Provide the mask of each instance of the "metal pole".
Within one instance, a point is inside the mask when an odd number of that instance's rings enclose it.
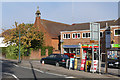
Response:
[[[62,31],[61,33],[61,55],[62,53]]]
[[[93,70],[92,68],[94,74],[94,43],[92,43],[92,64]]]
[[[62,41],[61,43],[61,55],[62,53]]]
[[[99,35],[98,33],[99,37],[99,75],[101,71],[100,72],[101,68],[101,63],[100,52],[100,24],[99,27]]]
[[[18,63],[22,62],[21,61],[20,58],[20,29],[19,32],[19,58]]]
[[[108,69],[107,60],[108,62],[107,57],[107,51],[106,49],[105,61],[105,73],[108,73],[108,70],[107,67]]]

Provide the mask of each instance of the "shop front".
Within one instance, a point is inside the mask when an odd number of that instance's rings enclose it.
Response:
[[[82,57],[81,66],[81,70],[90,71],[90,69],[92,65],[91,66],[92,59],[92,45],[88,44],[84,44],[81,46],[83,51],[82,52]],[[99,46],[100,45],[96,44],[94,46],[93,44],[94,50],[94,60],[97,61],[98,61],[98,50]],[[97,68],[97,65],[96,66]]]
[[[111,49],[108,49],[107,51],[108,65],[109,66],[115,67],[119,67],[120,69],[120,44],[111,44]]]
[[[86,53],[86,56],[87,60],[92,60],[92,46],[93,45],[88,45],[84,44],[82,45],[83,53],[83,54]],[[98,60],[98,53],[97,55],[99,46],[98,44],[94,45],[93,44],[94,48],[94,60]]]
[[[80,47],[82,46],[78,45],[63,45],[64,53],[65,54],[69,53],[67,54],[73,54],[78,58],[80,58]]]

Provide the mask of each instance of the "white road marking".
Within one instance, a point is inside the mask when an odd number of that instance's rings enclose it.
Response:
[[[3,74],[9,75],[13,76],[16,80],[20,80],[13,74],[4,72]]]
[[[33,69],[31,68],[27,67],[19,66],[15,64],[13,64],[14,66],[24,68],[28,69]],[[45,73],[43,71],[36,69],[32,68],[34,69],[33,70],[43,73]]]
[[[54,73],[46,72],[45,73],[53,75],[62,76],[68,76],[66,75],[58,74]]]
[[[76,78],[74,77],[65,75],[53,73],[49,72],[45,72],[38,69],[33,68],[33,70],[43,73],[54,75],[59,76],[64,76],[66,78]],[[14,66],[24,68],[28,69],[32,69],[32,68],[21,66],[17,66],[19,65],[14,64]]]
[[[32,69],[32,68],[21,66],[20,65],[21,68]]]
[[[14,66],[19,67],[18,65],[14,64],[13,63]]]
[[[75,78],[77,77],[69,76],[67,77],[64,78]]]
[[[37,69],[33,69],[39,72],[43,73],[45,72]]]

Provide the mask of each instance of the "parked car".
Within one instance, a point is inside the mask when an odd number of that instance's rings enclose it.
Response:
[[[120,62],[110,61],[108,61],[108,67],[110,67],[119,68]]]
[[[50,54],[52,55],[47,56],[49,57],[43,58],[39,61],[42,63],[49,64],[53,64],[57,66],[61,66],[59,65],[64,66],[66,65],[66,60],[70,58],[66,55],[62,54]]]

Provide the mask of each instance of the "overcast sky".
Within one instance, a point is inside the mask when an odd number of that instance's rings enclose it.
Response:
[[[2,22],[3,28],[9,29],[7,28],[11,28],[15,21],[19,23],[34,23],[35,19],[35,13],[37,9],[37,6],[39,6],[39,9],[41,13],[41,18],[44,19],[50,20],[52,21],[59,22],[67,24],[80,23],[90,22],[99,21],[110,20],[117,19],[118,17],[118,2],[3,2],[2,5]]]

